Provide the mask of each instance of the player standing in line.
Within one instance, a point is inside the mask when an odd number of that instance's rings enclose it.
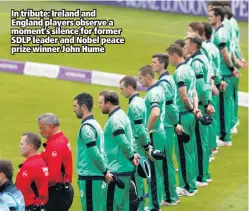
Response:
[[[243,68],[247,67],[247,63],[245,59],[242,57],[242,53],[240,47],[240,31],[239,26],[235,18],[234,17],[230,6],[224,6],[224,10],[225,16],[229,21],[231,25],[232,30],[234,35],[233,42],[235,56],[242,62],[243,66]],[[232,121],[232,126],[231,133],[237,133],[237,127],[239,123],[238,116],[238,94],[239,78],[234,77],[233,76],[232,81],[234,85],[234,95],[235,109]]]
[[[217,82],[221,83],[221,87],[225,86],[227,84],[223,81],[221,81],[221,77],[219,67],[219,51],[215,45],[210,41],[211,35],[208,40],[205,34],[204,23],[198,22],[193,22],[189,24],[188,34],[192,35],[194,34],[200,36],[202,40],[202,46],[200,50],[202,54],[204,54],[207,58],[211,67],[212,76],[211,81],[212,98],[212,102],[215,108],[215,114],[217,117],[218,109],[217,110],[218,105],[217,102],[219,91],[216,86]],[[209,128],[209,149],[210,159],[209,157],[210,163],[214,158],[213,153],[211,152],[217,153],[217,146],[216,137],[217,137],[219,133],[217,130],[219,124],[218,124],[216,120],[218,118],[213,118],[213,121]],[[213,28],[210,25],[211,29]]]
[[[39,135],[34,133],[23,133],[20,143],[20,149],[21,155],[26,158],[25,162],[19,166],[20,168],[17,175],[16,180],[16,184],[17,188],[21,191],[24,197],[25,201],[26,210],[29,211],[35,210],[40,211],[44,210],[48,200],[48,176],[49,174],[48,169],[45,163],[40,155],[38,155],[38,151],[41,145],[41,139]]]
[[[143,87],[147,87],[147,91],[144,99],[147,111],[146,119],[148,131],[150,132],[150,137],[151,145],[156,149],[161,151],[165,153],[166,151],[166,134],[164,128],[164,124],[165,100],[164,90],[158,84],[155,79],[155,74],[152,69],[151,65],[145,65],[139,69],[138,73],[139,81]],[[163,160],[155,160],[154,162],[150,162],[151,170],[151,182],[148,187],[149,191],[149,205],[144,210],[160,210],[160,206],[162,198],[162,191],[164,178]]]
[[[107,200],[106,204],[107,208],[106,210],[111,210],[130,211],[129,200],[129,196],[130,180],[133,175],[135,170],[135,166],[139,165],[139,160],[140,156],[135,152],[134,139],[132,132],[130,121],[124,111],[120,108],[119,103],[119,98],[116,92],[105,90],[100,92],[98,102],[99,102],[99,106],[103,114],[109,114],[108,119],[105,125],[104,130],[104,149],[107,157],[108,163],[107,169],[114,175],[119,177],[123,181],[124,185],[124,189],[120,188],[113,183],[109,184],[107,190]]]
[[[0,160],[0,200],[2,200],[4,202],[5,208],[8,207],[10,211],[24,211],[25,209],[25,203],[24,198],[20,190],[12,183],[13,173],[13,167],[11,162],[7,160]]]
[[[93,99],[91,95],[87,93],[81,93],[74,98],[73,107],[76,117],[82,120],[82,123],[77,136],[77,156],[76,160],[77,164],[78,184],[80,192],[81,203],[82,205],[82,210],[89,211],[100,210],[100,208],[104,206],[103,203],[101,193],[102,193],[101,188],[104,180],[109,184],[112,180],[112,175],[108,171],[107,166],[107,162],[106,157],[104,151],[104,138],[103,131],[101,127],[98,122],[94,118],[92,113],[93,103]]]
[[[50,113],[46,113],[39,116],[37,120],[38,125],[40,130],[40,134],[48,140],[43,144],[44,148],[41,155],[46,164],[48,168],[49,173],[48,182],[49,199],[46,207],[46,211],[68,211],[71,206],[73,201],[74,193],[72,185],[72,156],[70,144],[68,140],[63,133],[60,128],[60,124],[58,118],[54,114]]]
[[[175,83],[173,78],[167,70],[168,64],[169,64],[168,57],[165,53],[158,53],[153,55],[152,56],[152,65],[153,71],[155,71],[159,76],[158,84],[164,89],[165,99],[166,99],[165,104],[165,113],[164,124],[166,135],[166,157],[163,161],[164,184],[163,197],[162,205],[166,206],[169,205],[175,205],[179,202],[179,198],[176,192],[176,185],[175,170],[173,160],[173,149],[176,141],[175,132],[180,135],[182,135],[183,129],[179,122],[179,114],[178,109],[176,105],[176,92],[177,92]]]
[[[198,95],[199,103],[198,107],[201,111],[203,115],[208,116],[214,113],[214,109],[212,105],[211,86],[211,76],[209,68],[207,64],[209,63],[207,57],[200,52],[201,47],[202,45],[202,41],[200,37],[194,36],[190,36],[186,38],[184,49],[187,53],[191,55],[192,60],[190,64],[195,73],[196,81],[196,90]],[[208,169],[209,169],[209,137],[209,131],[211,131],[210,125],[203,125],[200,120],[196,121],[195,129],[197,152],[196,150],[197,156],[197,166],[198,172],[196,182],[197,186],[207,186],[208,184],[207,182],[210,177]],[[215,135],[213,137],[215,140]]]
[[[196,81],[195,74],[191,66],[187,65],[183,57],[183,50],[181,46],[174,43],[168,47],[166,51],[171,65],[176,66],[176,70],[173,77],[176,84],[178,88],[177,90],[176,101],[179,111],[179,122],[182,126],[184,131],[183,135],[177,135],[177,139],[176,155],[178,163],[179,169],[178,174],[180,189],[179,187],[178,194],[181,196],[194,196],[197,191],[196,188],[196,179],[195,150],[195,118],[201,118],[201,113],[198,108],[198,97],[196,91]]]
[[[149,144],[150,142],[149,131],[148,133],[146,118],[146,109],[144,99],[140,97],[137,91],[137,83],[133,76],[126,76],[120,80],[120,92],[124,97],[129,99],[128,112],[128,117],[130,120],[133,133],[137,147],[137,151],[140,156],[143,157],[147,155],[150,160],[154,161],[154,158],[151,156],[152,148]],[[144,193],[144,179],[138,175],[137,170],[134,176],[135,183],[137,190],[137,195],[140,200],[139,207],[138,211],[144,211],[145,204],[145,200],[143,199]]]
[[[227,86],[224,92],[220,92],[220,136],[218,142],[218,146],[232,146],[232,139],[230,131],[231,127],[232,116],[231,114],[234,109],[232,77],[240,77],[239,71],[234,67],[232,62],[231,47],[231,40],[229,35],[227,31],[224,27],[222,23],[224,19],[224,13],[222,9],[218,8],[214,8],[209,11],[209,21],[212,26],[215,27],[215,31],[213,35],[213,42],[220,51],[220,69],[222,77],[227,84]]]

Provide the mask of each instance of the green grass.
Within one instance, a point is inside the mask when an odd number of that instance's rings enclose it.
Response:
[[[139,67],[151,61],[151,55],[156,52],[165,50],[168,45],[177,39],[183,37],[186,32],[188,23],[195,20],[205,21],[206,17],[195,17],[130,9],[91,5],[82,3],[28,2],[0,2],[0,46],[1,58],[16,60],[56,64],[74,67],[120,73],[130,75],[135,75]],[[126,41],[126,45],[108,45],[106,54],[18,54],[12,57],[9,53],[10,40],[9,33],[9,12],[10,8],[58,9],[63,8],[71,9],[75,8],[92,9],[93,7],[98,8],[98,18],[114,19],[116,26],[123,28]],[[54,112],[60,119],[62,129],[68,137],[71,143],[75,160],[75,149],[76,135],[80,122],[75,116],[72,105],[74,96],[83,91],[90,91],[95,100],[93,113],[103,127],[107,117],[101,114],[100,110],[97,106],[97,97],[99,92],[106,87],[79,83],[3,73],[0,73],[0,115],[2,122],[0,129],[0,157],[12,160],[17,173],[17,166],[24,160],[20,155],[18,147],[21,135],[25,131],[31,131],[38,132],[38,127],[35,119],[43,112]],[[247,133],[248,123],[248,109],[241,107],[239,111],[240,125],[238,134],[233,137],[233,146],[228,148],[222,148],[217,156],[215,161],[211,163],[210,170],[214,181],[208,187],[200,190],[196,197],[181,198],[181,204],[176,207],[172,207],[161,209],[178,211],[182,210],[197,211],[243,211],[248,209],[247,197],[248,193],[248,183],[247,179],[248,173],[248,137]],[[241,29],[241,45],[245,58],[249,58],[247,54],[248,49],[247,45],[248,29],[247,23],[239,22]],[[74,180],[75,198],[71,210],[76,211],[80,210],[79,194],[76,182],[77,177],[74,170]],[[240,91],[247,91],[247,70],[243,70],[240,86]],[[120,96],[121,107],[126,111],[128,102]],[[115,87],[111,89],[120,92]],[[170,71],[174,71],[171,66]]]

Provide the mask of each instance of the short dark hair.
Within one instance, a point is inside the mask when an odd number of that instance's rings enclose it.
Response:
[[[78,94],[74,99],[75,101],[76,99],[80,107],[84,104],[87,108],[89,112],[91,112],[93,107],[93,98],[90,94],[86,93],[80,93],[82,94]]]
[[[186,37],[186,40],[191,40],[189,41],[196,45],[197,49],[200,50],[202,46],[202,39],[198,36],[190,36]]]
[[[145,65],[143,66],[139,69],[139,73],[140,71],[142,75],[145,76],[148,74],[149,75],[153,78],[155,78],[155,74],[153,70],[151,65]]]
[[[196,30],[201,37],[204,33],[204,27],[202,23],[200,22],[193,22],[189,24],[189,28],[190,26],[195,32]]]
[[[25,139],[27,143],[27,144],[31,144],[34,145],[35,149],[38,150],[40,148],[41,144],[41,138],[38,134],[31,132],[26,132],[22,134],[22,136],[26,136],[26,139]]]
[[[4,159],[0,160],[0,172],[1,172],[5,175],[7,179],[12,180],[13,174],[14,172],[13,167],[11,161],[7,160],[2,160]]]
[[[184,39],[179,39],[175,41],[176,42],[174,43],[179,45],[183,48],[185,44],[185,43]]]
[[[152,58],[158,58],[158,60],[160,64],[164,63],[164,69],[166,70],[169,64],[169,60],[168,56],[164,53],[156,53],[152,55]]]
[[[134,77],[130,76],[127,76],[123,77],[120,81],[120,85],[123,81],[125,87],[128,88],[126,87],[131,86],[135,91],[137,88],[137,83]]]
[[[225,20],[224,19],[224,14],[225,16],[224,9],[222,8],[214,8],[210,10],[213,11],[215,16],[218,17],[216,16],[220,16],[221,17],[221,21]]]
[[[230,6],[224,6],[223,10],[224,8],[224,14],[228,16],[226,17],[230,20],[233,16],[233,14]]]
[[[103,96],[104,97],[104,101],[105,103],[110,102],[111,104],[116,106],[119,105],[119,98],[116,92],[109,90],[104,90],[100,92],[99,95],[99,96]]]
[[[183,48],[179,45],[175,43],[171,44],[166,50],[166,52],[167,52],[172,55],[175,54],[176,54],[180,57],[183,57]]]
[[[209,40],[210,40],[213,32],[213,28],[211,24],[204,22],[203,22],[205,33],[206,38]]]

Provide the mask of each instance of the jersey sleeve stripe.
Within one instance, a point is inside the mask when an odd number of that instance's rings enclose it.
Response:
[[[143,124],[143,119],[138,119],[140,120],[134,120],[134,124],[136,125],[137,124]]]
[[[177,84],[179,89],[180,88],[186,86],[185,82],[178,82]]]
[[[86,144],[87,148],[93,147],[96,146],[96,141],[94,141]]]
[[[122,134],[125,134],[125,131],[123,129],[118,129],[120,130],[116,130],[114,133],[113,131],[113,134],[115,137]]]

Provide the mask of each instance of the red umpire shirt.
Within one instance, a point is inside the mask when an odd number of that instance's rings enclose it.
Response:
[[[49,172],[48,187],[53,186],[58,183],[64,183],[68,182],[71,183],[72,181],[72,156],[70,144],[68,140],[62,132],[59,132],[48,139],[44,145],[44,149],[41,154],[42,157],[48,167]]]
[[[24,163],[19,166],[20,168],[16,178],[16,186],[22,193],[24,197],[25,201],[25,206],[34,205],[39,205],[46,204],[48,200],[48,176],[49,174],[48,169],[45,163],[41,157],[40,155],[32,155],[34,156],[29,157]]]

